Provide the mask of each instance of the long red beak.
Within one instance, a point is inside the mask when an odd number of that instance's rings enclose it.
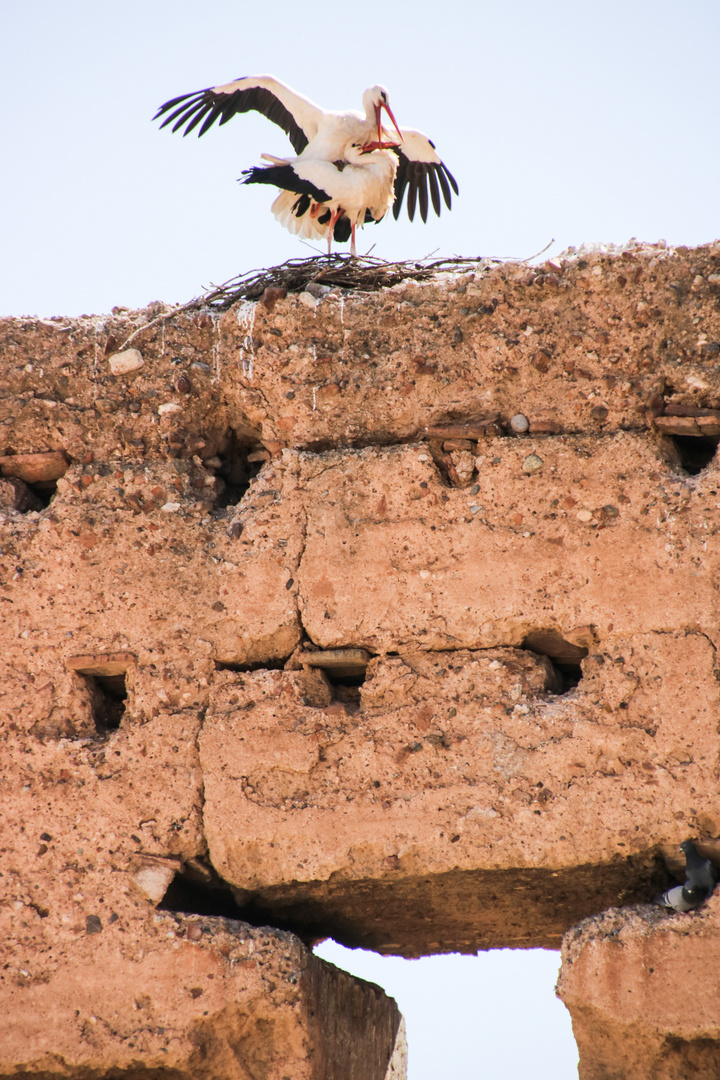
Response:
[[[396,149],[400,146],[397,142],[389,142],[385,141],[381,142],[376,141],[365,144],[362,148],[362,153],[370,153],[375,150]]]
[[[382,110],[384,109],[388,115],[399,137],[401,144],[404,140],[391,109],[386,103],[381,103],[375,106],[376,113],[376,117],[378,128],[378,143],[383,143],[382,132]],[[387,144],[391,145],[395,144]]]

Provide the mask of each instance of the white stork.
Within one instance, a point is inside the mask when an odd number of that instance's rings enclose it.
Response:
[[[298,180],[305,178],[300,173],[311,161],[337,167],[336,163],[347,163],[360,170],[370,168],[377,172],[377,165],[346,159],[347,148],[355,144],[367,153],[392,149],[398,160],[392,214],[398,219],[406,189],[408,216],[412,222],[418,202],[422,219],[426,222],[430,199],[437,215],[441,212],[441,192],[447,207],[451,208],[451,189],[458,194],[457,183],[435,151],[434,145],[422,132],[399,129],[389,104],[387,91],[381,86],[370,87],[363,95],[364,114],[358,111],[338,112],[325,111],[272,76],[239,78],[230,83],[174,98],[160,107],[154,119],[165,117],[161,127],[171,124],[173,132],[183,128],[185,136],[201,124],[198,135],[203,135],[219,118],[220,126],[239,113],[257,110],[278,125],[287,134],[298,157],[292,161],[264,156],[281,165],[290,164],[294,177],[292,186],[282,190],[295,194],[312,196],[311,191],[297,191]],[[340,210],[328,232],[329,240],[348,240],[359,220],[359,203],[364,200],[358,189],[372,186],[368,173],[354,172],[353,210],[344,216],[345,207],[333,193],[320,186],[327,203],[331,218]],[[382,125],[382,110],[388,113],[401,144],[393,143]],[[244,182],[275,182],[269,179],[258,180],[255,170],[248,170],[253,176]],[[379,220],[385,210],[377,216],[367,203],[366,208],[371,220]],[[287,225],[285,210],[282,206],[275,214]],[[344,190],[344,185],[333,183],[335,193]]]
[[[381,220],[393,204],[395,179],[398,167],[398,157],[386,149],[366,149],[358,140],[346,146],[341,158],[334,162],[300,157],[288,160],[262,155],[272,161],[273,165],[245,170],[243,183],[262,183],[277,186],[282,190],[271,206],[276,219],[293,233],[306,238],[327,237],[329,255],[333,238],[342,243],[351,237],[351,255],[356,255],[355,233],[357,224]]]

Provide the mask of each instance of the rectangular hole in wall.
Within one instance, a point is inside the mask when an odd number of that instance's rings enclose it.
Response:
[[[127,698],[126,674],[130,665],[135,662],[135,657],[127,652],[114,654],[89,654],[69,658],[66,663],[68,667],[84,679],[88,688],[92,718],[96,731],[103,735],[116,730],[120,727],[125,713]]]
[[[359,707],[361,703],[360,689],[365,682],[367,666],[372,657],[367,650],[360,648],[342,648],[333,650],[311,651],[304,651],[298,658],[302,664],[322,669],[332,687],[335,699],[349,706]]]
[[[97,731],[102,734],[119,728],[124,715],[127,696],[124,674],[109,676],[93,675],[85,675],[90,693],[93,720]]]

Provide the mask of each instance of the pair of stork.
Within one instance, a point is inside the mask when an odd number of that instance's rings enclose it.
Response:
[[[161,128],[173,123],[173,132],[184,128],[185,136],[201,124],[198,135],[203,135],[218,119],[221,126],[238,113],[258,111],[280,127],[288,136],[297,156],[283,159],[263,153],[261,157],[270,164],[245,170],[243,182],[269,184],[281,189],[271,208],[277,220],[294,234],[309,239],[327,238],[329,254],[333,242],[351,242],[351,254],[356,255],[356,226],[381,220],[390,208],[397,220],[407,190],[407,213],[412,222],[418,202],[422,219],[426,222],[430,200],[437,215],[441,212],[441,192],[447,207],[451,208],[451,189],[458,194],[457,183],[435,151],[434,145],[422,132],[398,128],[384,86],[373,86],[363,93],[363,111],[327,112],[270,75],[237,79],[233,82],[174,98],[160,107],[155,118],[165,117]],[[382,111],[388,115],[398,139],[383,128]]]

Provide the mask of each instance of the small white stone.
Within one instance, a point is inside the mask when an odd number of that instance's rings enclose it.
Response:
[[[309,308],[315,310],[317,304],[317,300],[310,292],[304,291],[299,295],[299,301]]]
[[[515,414],[510,421],[510,426],[513,431],[517,433],[526,433],[529,429],[529,420],[524,414]]]
[[[113,375],[121,375],[130,373],[141,368],[144,364],[144,360],[140,351],[136,349],[129,349],[116,353],[109,357],[108,361]]]
[[[582,509],[576,513],[577,520],[583,522],[587,522],[591,521],[593,516],[591,511],[586,509]]]
[[[157,412],[161,415],[165,415],[178,412],[182,410],[182,406],[176,403],[171,402],[160,405]]]
[[[165,512],[169,513],[178,511],[181,508],[181,504],[174,502],[166,502],[160,509]]]
[[[136,888],[155,904],[159,903],[163,898],[174,876],[174,871],[168,866],[147,866],[140,869],[133,874],[132,881]]]

